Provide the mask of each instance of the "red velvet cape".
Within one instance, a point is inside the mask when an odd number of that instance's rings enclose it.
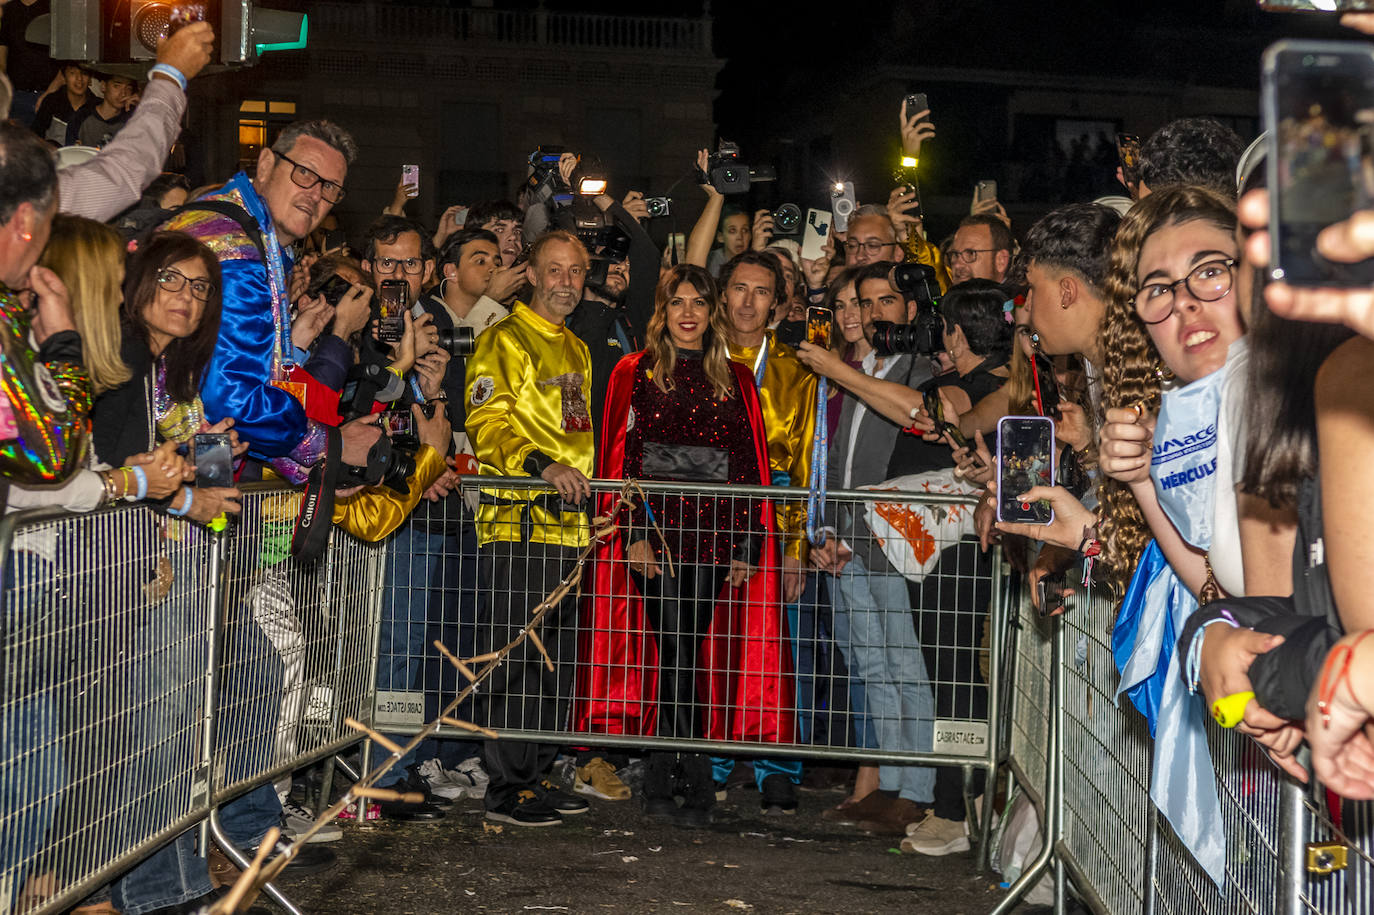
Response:
[[[779,574],[779,543],[774,531],[772,504],[761,499],[757,507],[766,535],[759,568],[742,587],[724,586],[700,653],[698,691],[707,739],[762,743],[787,743],[795,741],[794,686],[791,674],[791,653],[782,610]],[[640,595],[630,582],[624,556],[624,539],[618,531],[600,544],[593,563],[594,594],[584,600],[576,695],[573,711],[574,728],[580,732],[653,736],[657,718],[658,658],[654,635],[647,627]],[[635,379],[645,352],[624,356],[614,370],[608,387],[597,476],[604,479],[623,479],[625,432]],[[751,422],[762,486],[771,483],[764,424],[753,377],[746,368],[731,361],[737,387]],[[602,495],[597,513],[608,513],[615,497]],[[623,508],[620,523],[626,523],[628,510]]]

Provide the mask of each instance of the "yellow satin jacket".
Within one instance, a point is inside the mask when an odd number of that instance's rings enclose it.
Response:
[[[595,443],[589,411],[591,396],[591,365],[587,347],[566,327],[550,323],[521,302],[511,313],[477,338],[475,353],[468,358],[466,378],[466,429],[483,476],[530,476],[524,462],[535,451],[593,477]],[[526,541],[581,547],[588,544],[590,533],[585,512],[564,510],[554,493],[543,490],[484,489],[477,514],[478,544]]]
[[[399,528],[411,514],[427,489],[442,475],[446,468],[444,456],[426,444],[417,451],[415,459],[416,470],[407,480],[410,494],[404,496],[390,489],[379,487],[368,487],[352,495],[336,500],[332,516],[334,524],[361,540],[372,542],[380,541]]]
[[[791,348],[776,341],[769,330],[763,345],[767,352],[759,394],[764,419],[770,467],[776,483],[785,475],[790,486],[805,488],[809,486],[812,450],[816,431],[817,377],[799,361]],[[778,504],[777,524],[785,539],[785,556],[802,560],[807,556],[806,525],[806,507],[804,502],[791,501]],[[741,347],[731,344],[729,350],[731,359],[745,366],[757,376],[761,347]]]

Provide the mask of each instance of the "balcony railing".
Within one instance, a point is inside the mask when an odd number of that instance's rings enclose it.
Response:
[[[711,55],[711,20],[523,10],[425,7],[331,2],[316,2],[309,6],[311,39],[334,41],[353,39],[369,42],[396,40],[407,43],[456,41],[468,45],[576,48],[595,50],[655,52],[696,56]]]

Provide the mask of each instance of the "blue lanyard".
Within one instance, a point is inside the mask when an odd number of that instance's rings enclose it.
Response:
[[[826,543],[826,532],[819,526],[827,496],[828,480],[828,389],[827,378],[821,377],[817,387],[816,426],[811,459],[806,526],[808,541],[818,548]]]

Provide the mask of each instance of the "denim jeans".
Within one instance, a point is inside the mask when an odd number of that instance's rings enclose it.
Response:
[[[856,555],[836,578],[833,600],[835,617],[847,617],[848,640],[841,645],[852,675],[863,680],[867,713],[876,732],[878,747],[883,750],[930,751],[933,746],[934,696],[914,624],[906,581],[900,574],[870,572]],[[921,804],[931,804],[936,772],[931,767],[880,765],[880,790],[897,791],[901,797]]]
[[[173,562],[172,588],[164,598],[141,609],[142,618],[130,634],[130,655],[135,662],[127,672],[127,696],[139,713],[129,716],[130,746],[139,749],[125,761],[121,787],[122,796],[147,798],[147,806],[122,819],[121,827],[134,842],[154,833],[163,825],[160,818],[168,806],[176,807],[176,798],[164,798],[164,792],[187,792],[190,787],[186,779],[166,784],[168,773],[185,772],[198,756],[197,721],[202,695],[201,683],[206,665],[204,633],[209,621],[195,606],[191,586],[200,580],[194,571],[193,552],[179,552]],[[111,901],[123,915],[136,915],[193,900],[212,891],[206,858],[196,852],[194,834],[189,830],[176,837],[118,880],[111,889]]]
[[[443,571],[452,539],[442,531],[431,531],[423,522],[404,525],[387,545],[387,565],[378,648],[377,689],[390,691],[417,692],[423,688],[422,674],[426,652],[431,602],[444,600]],[[416,752],[410,752],[378,780],[377,787],[391,787],[406,779],[408,770],[417,763]],[[406,743],[409,737],[398,735],[398,743]]]
[[[23,631],[36,623],[35,615],[54,609],[16,595],[15,583],[28,584],[53,580],[52,564],[27,551],[14,550],[6,566],[1,673],[4,701],[0,701],[0,901],[16,899],[30,874],[34,856],[43,848],[65,785],[58,704],[63,697],[44,685],[53,682],[56,661],[47,654],[48,641],[39,639],[37,627],[27,633]],[[36,591],[25,591],[26,598],[35,598]]]

